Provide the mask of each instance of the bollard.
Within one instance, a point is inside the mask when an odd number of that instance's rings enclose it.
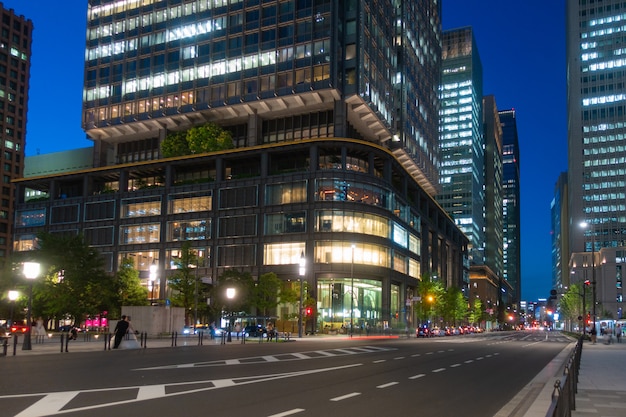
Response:
[[[16,355],[16,351],[18,342],[18,336],[16,333],[14,336],[13,352],[13,356],[15,356]]]
[[[60,350],[61,353],[63,353],[63,347],[65,334],[63,333],[61,333],[60,338],[61,345]]]
[[[70,339],[69,334],[68,334],[65,341],[65,352],[68,352],[68,347],[69,341]]]

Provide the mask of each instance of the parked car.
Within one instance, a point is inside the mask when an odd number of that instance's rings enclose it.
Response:
[[[20,333],[22,334],[28,332],[29,328],[29,326],[21,324],[12,324],[10,328],[10,332],[13,333]]]
[[[427,327],[418,327],[416,330],[416,337],[424,337],[424,338],[428,337],[432,337],[432,335],[429,328]]]

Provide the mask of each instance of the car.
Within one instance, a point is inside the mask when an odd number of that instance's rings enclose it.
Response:
[[[182,329],[181,334],[184,335],[192,335],[196,332],[195,331],[193,326],[184,326]]]
[[[427,327],[418,327],[416,331],[416,337],[424,337],[424,338],[428,337],[432,337],[432,335],[429,328]]]
[[[23,334],[29,331],[29,326],[21,324],[15,324],[15,323],[11,325],[10,330],[11,333],[19,333]]]
[[[249,325],[245,327],[243,331],[246,337],[264,337],[267,333],[267,329],[264,327],[260,325]]]

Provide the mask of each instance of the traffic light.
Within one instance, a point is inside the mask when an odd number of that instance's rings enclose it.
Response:
[[[312,314],[312,308],[310,307],[306,307],[305,310],[305,315],[306,317],[310,317]]]

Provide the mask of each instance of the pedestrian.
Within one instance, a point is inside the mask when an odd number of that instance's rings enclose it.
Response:
[[[114,338],[114,344],[113,348],[116,349],[118,348],[123,338],[124,338],[129,327],[129,323],[126,319],[126,315],[122,315],[120,320],[118,321],[114,330],[115,337]]]
[[[616,329],[616,333],[617,343],[621,343],[622,332],[622,328],[621,324],[617,324]]]
[[[590,332],[592,344],[594,344],[596,343],[597,335],[597,331],[595,325],[591,328],[591,330]]]
[[[76,340],[77,338],[78,328],[74,325],[73,324],[70,330],[69,340]]]

